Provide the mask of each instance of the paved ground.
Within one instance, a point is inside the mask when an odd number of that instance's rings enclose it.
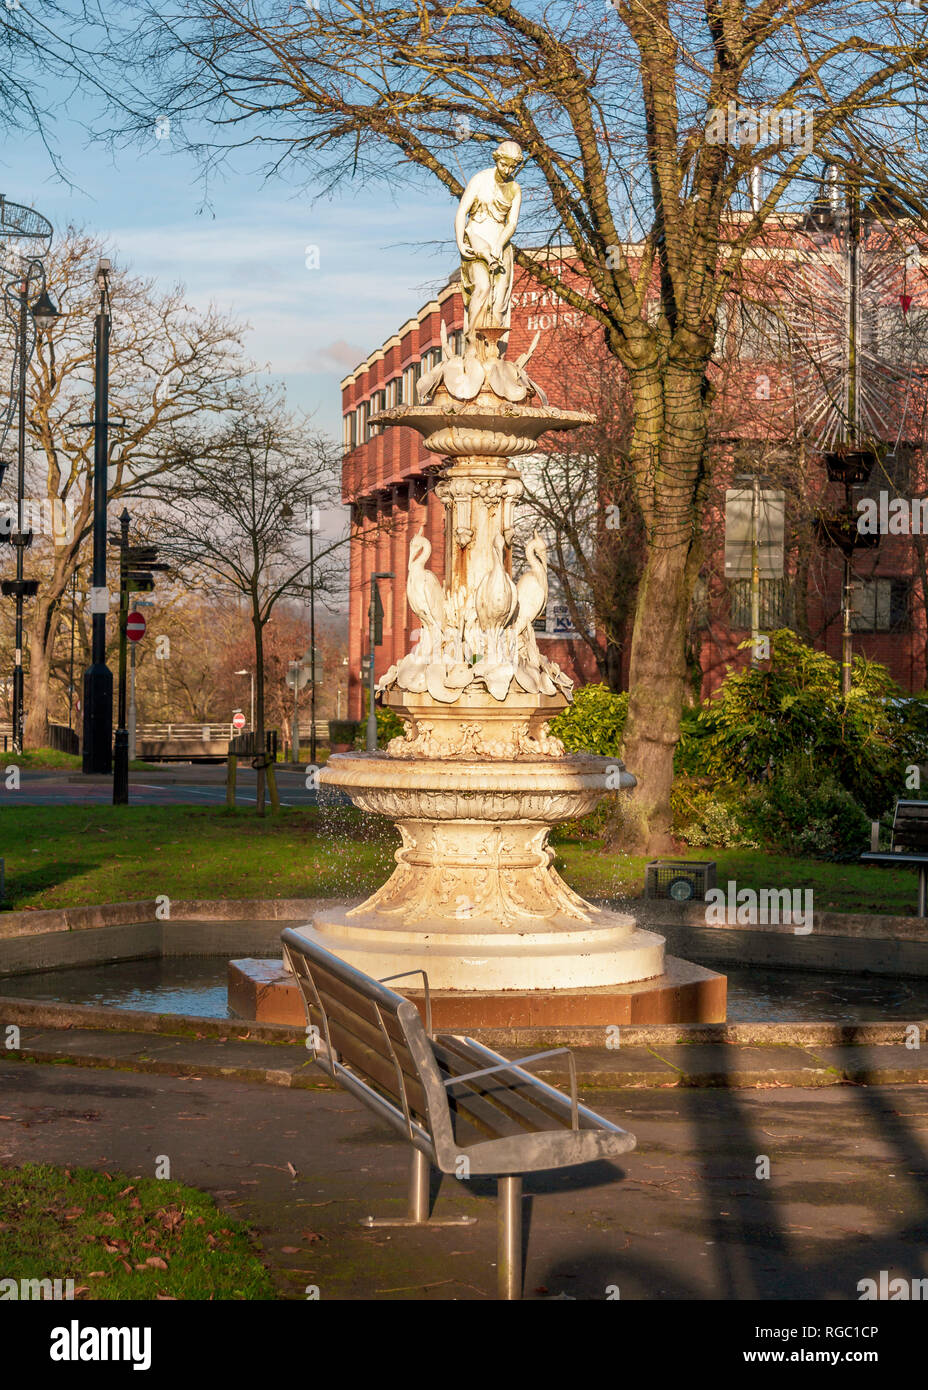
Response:
[[[226,797],[226,765],[165,765],[159,769],[129,772],[130,805],[198,804],[203,805],[224,805]],[[66,771],[25,771],[21,772],[21,784],[15,794],[17,804],[47,805],[88,804],[112,804],[112,779]],[[278,787],[282,804],[287,806],[318,805],[317,793],[307,788],[305,766],[295,769],[278,765],[277,772]],[[239,765],[235,801],[242,806],[256,802],[256,773],[248,766]],[[347,798],[337,791],[327,790],[324,794],[327,803],[349,804]]]
[[[585,1100],[638,1135],[638,1148],[615,1166],[605,1164],[526,1180],[527,1296],[601,1299],[616,1285],[623,1299],[858,1299],[857,1282],[887,1269],[893,1277],[924,1278],[928,1215],[928,1086],[842,1086],[817,1089],[589,1091]],[[366,1231],[356,1223],[366,1215],[401,1212],[408,1153],[356,1100],[335,1089],[300,1090],[231,1080],[185,1078],[13,1061],[0,1063],[0,1162],[48,1161],[152,1174],[158,1154],[171,1157],[172,1176],[215,1193],[222,1205],[255,1227],[282,1291],[299,1298],[313,1284],[324,1299],[491,1299],[494,1295],[495,1232],[493,1182],[444,1180],[437,1197],[435,1215],[476,1214],[474,1227]],[[770,1179],[756,1176],[762,1155],[770,1159]]]

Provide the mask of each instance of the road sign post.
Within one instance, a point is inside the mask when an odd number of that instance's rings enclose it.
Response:
[[[143,614],[135,610],[127,617],[127,636],[131,644],[129,655],[129,696],[128,719],[128,756],[130,763],[135,759],[137,752],[136,670],[137,644],[144,635],[146,628],[146,621]]]
[[[154,587],[153,571],[166,571],[170,566],[157,560],[158,550],[156,546],[130,546],[128,537],[130,517],[125,507],[120,517],[120,535],[110,539],[120,549],[119,660],[118,700],[118,725],[114,741],[114,763],[113,804],[128,804],[128,772],[130,739],[126,709],[127,643],[130,639],[134,644],[144,633],[146,625],[144,616],[137,611],[129,614],[129,593],[150,592]]]

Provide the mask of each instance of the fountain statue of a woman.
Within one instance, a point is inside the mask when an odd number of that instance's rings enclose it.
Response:
[[[461,273],[465,314],[465,334],[470,348],[475,350],[478,330],[504,330],[499,337],[499,350],[503,353],[508,335],[513,274],[513,253],[511,243],[517,224],[521,202],[521,190],[513,176],[523,157],[521,147],[514,141],[504,140],[494,152],[495,168],[481,170],[470,179],[461,198],[455,220],[455,234],[462,262]]]

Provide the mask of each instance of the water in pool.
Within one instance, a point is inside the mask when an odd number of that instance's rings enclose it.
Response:
[[[928,980],[811,973],[780,969],[716,966],[728,976],[728,1017],[730,1022],[794,1022],[811,1021],[862,1022],[899,1019],[907,1022],[928,1016]],[[169,957],[158,960],[137,960],[90,967],[50,971],[0,980],[0,994],[37,1000],[116,1007],[124,1009],[225,1018],[230,1016],[226,999],[227,956],[217,957]]]

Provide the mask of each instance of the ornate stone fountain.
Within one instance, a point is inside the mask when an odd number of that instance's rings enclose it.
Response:
[[[332,755],[321,774],[323,785],[342,788],[356,806],[394,819],[403,839],[393,876],[371,898],[353,907],[328,910],[314,919],[306,934],[378,978],[422,966],[436,991],[561,991],[613,986],[664,974],[664,939],[636,928],[633,917],[593,906],[571,890],[555,872],[546,842],[551,826],[589,813],[610,789],[635,783],[617,760],[568,755],[547,724],[571,699],[572,681],[538,649],[533,626],[547,604],[546,546],[538,534],[526,546],[527,567],[515,582],[510,575],[514,508],[524,488],[514,459],[534,451],[541,434],[575,428],[592,417],[553,408],[525,370],[533,348],[513,363],[499,353],[508,328],[512,267],[510,240],[518,212],[518,187],[511,178],[520,152],[507,141],[496,154],[496,168],[476,175],[463,196],[456,224],[468,316],[463,355],[453,355],[443,330],[443,360],[418,383],[419,403],[397,406],[375,417],[377,423],[416,428],[429,450],[445,459],[436,492],[447,512],[444,582],[428,568],[431,546],[421,533],[410,544],[406,598],[422,625],[412,650],[385,673],[377,688],[379,699],[405,721],[406,729],[382,754]]]

